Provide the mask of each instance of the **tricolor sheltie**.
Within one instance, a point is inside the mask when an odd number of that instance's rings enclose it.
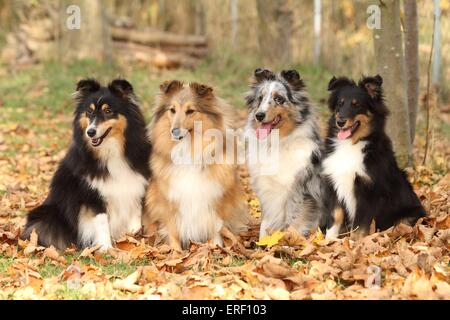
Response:
[[[357,85],[353,80],[344,77],[331,79],[328,88],[331,92],[328,103],[332,114],[328,124],[328,133],[325,145],[326,153],[323,162],[323,171],[334,199],[328,223],[327,237],[333,238],[344,232],[357,229],[363,235],[369,231],[372,220],[375,220],[377,230],[384,230],[401,221],[412,223],[421,217],[425,215],[425,211],[407,179],[405,173],[399,169],[395,159],[391,141],[385,132],[385,121],[388,114],[388,110],[384,103],[382,88],[382,78],[378,75],[374,77],[363,77]]]
[[[37,231],[39,243],[45,246],[53,245],[61,250],[73,243],[80,247],[100,245],[103,250],[112,246],[112,241],[128,233],[137,232],[141,227],[141,214],[145,190],[150,174],[148,163],[151,147],[146,136],[145,121],[136,101],[132,86],[124,79],[115,79],[106,87],[101,86],[98,82],[92,79],[78,81],[75,95],[76,107],[73,123],[73,141],[66,155],[60,164],[52,180],[49,194],[44,203],[29,213],[22,238],[28,238],[33,229]]]
[[[214,95],[212,88],[195,82],[185,86],[179,80],[164,82],[160,87],[161,91],[150,126],[150,140],[154,148],[150,162],[152,176],[146,196],[146,209],[144,219],[144,228],[154,224],[158,224],[160,234],[175,249],[187,248],[190,241],[201,242],[212,240],[214,244],[222,245],[221,228],[225,226],[236,233],[245,228],[247,213],[244,195],[233,160],[219,163],[208,161],[208,157],[203,157],[208,150],[214,150],[216,156],[220,153],[225,154],[225,130],[232,127],[229,115],[230,106]],[[214,138],[208,134],[208,130],[220,134]]]
[[[262,219],[260,233],[260,239],[271,231],[286,229],[289,226],[293,226],[296,230],[305,235],[316,229],[324,216],[324,186],[320,175],[321,167],[321,142],[312,105],[305,90],[305,86],[297,71],[293,70],[284,70],[278,75],[267,69],[256,69],[250,91],[247,95],[246,99],[249,110],[247,129],[254,130],[258,140],[268,139],[277,129],[279,136],[279,157],[275,158],[276,164],[270,163],[248,163],[249,170],[253,187],[260,201],[262,209]],[[261,170],[264,165],[274,165],[279,169],[269,174]]]

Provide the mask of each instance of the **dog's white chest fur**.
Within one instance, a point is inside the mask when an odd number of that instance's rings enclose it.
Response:
[[[272,163],[268,162],[262,163],[248,164],[248,166],[253,186],[257,195],[260,200],[263,212],[260,237],[265,236],[267,228],[274,229],[284,228],[286,223],[286,202],[289,195],[292,191],[293,185],[298,175],[302,173],[307,165],[311,163],[311,154],[319,147],[313,140],[309,138],[304,128],[299,128],[288,137],[280,142],[279,157],[273,159],[278,163]],[[277,170],[270,172],[275,166]]]
[[[216,203],[223,195],[223,187],[219,182],[211,177],[208,170],[202,169],[200,165],[174,165],[171,169],[171,176],[168,196],[169,200],[177,204],[179,210],[176,218],[176,222],[179,236],[182,243],[188,243],[189,240],[201,242],[214,238],[215,234],[220,231],[222,224],[222,220],[218,215],[215,209]]]
[[[147,181],[142,175],[132,170],[126,160],[122,155],[115,139],[107,139],[100,148],[100,157],[104,159],[110,175],[104,179],[100,178],[94,179],[88,181],[91,186],[98,190],[103,197],[107,205],[107,211],[111,236],[114,240],[121,237],[126,233],[132,233],[137,231],[141,228],[142,200],[146,190]]]
[[[367,143],[368,142],[362,141],[355,144],[349,139],[345,140],[335,140],[335,149],[331,155],[324,159],[323,164],[323,170],[324,174],[330,177],[339,200],[345,203],[351,223],[354,220],[357,207],[354,187],[355,179],[358,176],[369,179],[364,164],[364,155],[363,150]]]

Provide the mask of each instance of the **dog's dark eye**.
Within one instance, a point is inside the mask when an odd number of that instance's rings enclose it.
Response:
[[[194,113],[194,110],[190,109],[186,111],[186,115],[189,115]]]
[[[169,109],[172,114],[175,114],[176,112],[175,108],[171,108]]]
[[[275,95],[274,100],[277,104],[282,105],[285,101],[285,99],[281,96],[276,96]]]
[[[108,108],[103,111],[106,115],[108,115],[112,114],[112,110]]]

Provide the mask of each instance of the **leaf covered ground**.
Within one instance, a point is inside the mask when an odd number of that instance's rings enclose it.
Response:
[[[139,235],[128,236],[118,241],[117,247],[103,254],[91,247],[81,252],[71,248],[63,252],[38,246],[35,234],[28,242],[17,239],[26,213],[45,198],[50,180],[71,139],[71,102],[65,95],[54,97],[54,92],[64,91],[70,94],[75,78],[63,79],[62,88],[52,87],[56,82],[49,83],[41,79],[42,70],[33,70],[0,82],[0,163],[0,299],[7,299],[291,299],[450,299],[450,187],[450,176],[448,166],[450,155],[448,144],[450,115],[446,112],[434,121],[435,132],[430,159],[425,166],[419,166],[408,171],[414,187],[429,215],[412,227],[402,225],[358,240],[348,236],[336,241],[325,240],[320,231],[305,239],[293,231],[279,232],[270,238],[257,242],[260,214],[259,203],[249,186],[248,175],[244,167],[239,170],[245,188],[252,220],[249,231],[236,236],[223,229],[225,244],[222,249],[208,244],[193,243],[188,251],[174,252],[166,245],[156,244],[156,236],[143,237]],[[231,81],[242,82],[246,79],[231,80],[235,75],[216,80],[218,86],[236,88],[236,92],[224,92],[224,98],[240,100],[245,87]],[[418,134],[415,151],[417,164],[423,155],[424,137]],[[156,84],[160,79],[187,76],[183,74],[157,75],[153,80]],[[83,66],[71,71],[74,78],[91,70]],[[322,80],[312,73],[306,75],[307,80],[315,79],[323,87]],[[56,70],[48,78],[61,76]],[[209,80],[208,75],[197,75],[205,81]],[[135,83],[142,74],[134,72]],[[418,131],[423,129],[420,117]],[[145,92],[144,101],[151,100]],[[324,97],[316,96],[316,102]]]

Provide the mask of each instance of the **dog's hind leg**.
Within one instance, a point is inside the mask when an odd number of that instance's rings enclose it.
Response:
[[[333,216],[333,221],[334,219],[332,226],[326,230],[326,238],[329,239],[337,239],[340,233],[341,227],[344,221],[344,210],[340,207],[338,207],[334,209]]]
[[[223,246],[223,239],[220,233],[224,223],[222,219],[219,218],[218,217],[215,226],[215,228],[213,238],[212,240],[214,245],[219,246]]]
[[[20,237],[23,239],[29,239],[34,229],[38,236],[38,243],[43,246],[47,247],[52,245],[61,250],[63,250],[68,247],[71,243],[75,243],[77,235],[67,223],[57,206],[53,205],[41,205],[30,212],[27,218],[27,222],[24,230]]]
[[[100,245],[100,250],[105,251],[112,247],[111,237],[108,216],[106,213],[102,213],[96,214],[90,210],[83,207],[80,213],[80,217],[78,226],[79,234],[79,243],[81,247],[94,246]]]

